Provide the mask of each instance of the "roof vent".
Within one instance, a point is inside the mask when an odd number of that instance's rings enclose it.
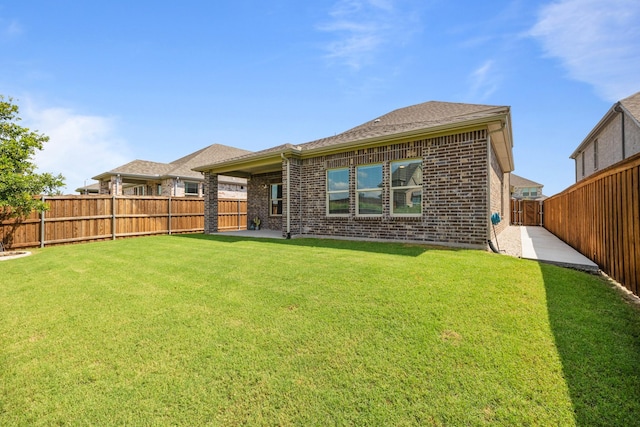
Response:
[[[375,118],[374,123],[379,123],[380,121],[379,117],[378,119],[376,119]]]

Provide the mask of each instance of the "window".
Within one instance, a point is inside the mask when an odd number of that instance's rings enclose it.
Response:
[[[283,199],[283,184],[272,184],[270,194],[270,207],[271,205],[270,214],[271,216],[275,216],[282,215]]]
[[[382,195],[383,181],[382,164],[374,165],[359,166],[356,168],[357,174],[356,195],[357,201],[356,206],[358,215],[382,215]]]
[[[391,201],[392,199],[391,213],[398,215],[420,215],[422,212],[422,159],[391,162]]]
[[[197,196],[199,194],[198,192],[198,188],[199,184],[196,182],[190,182],[186,181],[184,182],[185,186],[185,195],[193,195]]]
[[[581,158],[582,174],[583,179],[585,176],[585,154],[584,150],[581,154]]]
[[[142,196],[146,195],[145,194],[145,186],[143,185],[139,186],[137,186],[133,188],[133,195]]]
[[[327,170],[327,215],[344,215],[349,213],[349,168],[343,168],[341,169]]]
[[[163,185],[159,184],[157,186],[157,195],[160,196],[162,195],[162,186]]]
[[[597,170],[599,166],[598,163],[598,141],[597,138],[594,142],[593,146],[594,148],[594,170]]]

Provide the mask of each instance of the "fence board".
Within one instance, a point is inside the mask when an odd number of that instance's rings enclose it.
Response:
[[[563,192],[544,201],[544,227],[599,265],[602,270],[635,294],[640,295],[640,155],[639,154],[606,169],[574,185]]]
[[[43,213],[33,213],[22,220],[8,220],[0,223],[0,238],[7,248],[16,249],[59,244],[106,240],[125,237],[162,234],[204,232],[204,199],[131,196],[83,195],[46,197],[45,202],[49,205],[49,209]],[[221,230],[239,230],[246,229],[246,200],[230,200],[222,199],[218,201],[226,209],[220,212],[220,218],[229,225]]]
[[[533,200],[525,200],[511,199],[511,209],[512,213],[511,218],[511,225],[540,226],[544,223],[542,219],[543,215],[543,204],[541,201]]]

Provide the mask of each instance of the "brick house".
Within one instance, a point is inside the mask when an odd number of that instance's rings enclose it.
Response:
[[[98,183],[98,194],[150,196],[197,197],[203,197],[204,193],[203,187],[204,179],[202,174],[193,170],[194,166],[209,162],[214,162],[250,153],[249,151],[218,144],[214,144],[169,163],[162,163],[143,160],[135,160],[112,170],[93,177]],[[220,198],[246,199],[246,179],[221,175],[219,188]],[[84,187],[75,191],[84,192]],[[89,191],[89,185],[85,190]]]
[[[348,238],[416,242],[485,249],[491,236],[490,214],[497,212],[504,219],[497,228],[498,233],[509,224],[509,174],[513,169],[510,107],[437,102],[433,101],[396,110],[340,134],[299,145],[286,144],[235,158],[195,167],[205,175],[205,233],[218,231],[217,200],[221,174],[248,179],[248,218],[260,217],[262,227],[281,231],[283,236]]]
[[[577,182],[603,169],[640,152],[640,91],[614,104],[571,155],[570,158],[575,161],[575,178]]]
[[[522,177],[511,172],[510,177],[511,198],[522,200],[543,200],[547,197],[542,194],[543,184],[538,183]]]

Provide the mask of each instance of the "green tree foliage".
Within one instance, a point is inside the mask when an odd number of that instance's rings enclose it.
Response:
[[[0,95],[0,217],[19,217],[26,216],[34,210],[43,210],[47,208],[46,204],[41,200],[33,197],[36,195],[56,193],[64,184],[64,178],[60,175],[55,176],[49,173],[36,173],[36,166],[33,160],[36,150],[43,150],[43,144],[50,139],[46,136],[17,125],[20,120],[18,106],[13,103],[13,99]]]

